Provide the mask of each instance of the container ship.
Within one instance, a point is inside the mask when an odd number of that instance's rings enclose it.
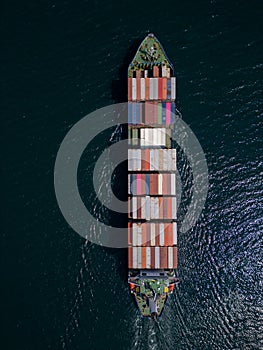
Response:
[[[128,207],[128,283],[142,316],[150,317],[155,320],[162,315],[166,301],[179,281],[177,274],[178,257],[177,238],[176,164],[176,150],[173,140],[173,130],[176,117],[181,115],[175,106],[176,94],[176,80],[173,67],[160,43],[153,34],[149,34],[142,42],[128,68]]]

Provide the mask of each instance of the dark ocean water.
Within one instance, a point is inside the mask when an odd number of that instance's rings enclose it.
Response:
[[[86,1],[40,1],[14,1],[3,5],[1,13],[2,48],[1,53],[2,154],[3,158],[2,208],[1,341],[1,349],[75,349],[194,349],[198,350],[263,349],[263,297],[262,288],[263,176],[262,155],[263,151],[262,88],[262,1],[193,0],[143,3],[132,1],[128,2]],[[209,173],[209,189],[207,201],[200,219],[192,230],[179,236],[179,272],[181,283],[171,300],[158,326],[140,317],[126,286],[127,254],[125,249],[108,249],[86,242],[67,225],[57,205],[53,183],[54,163],[59,146],[67,131],[82,117],[96,109],[117,102],[125,101],[125,73],[133,50],[149,31],[154,32],[165,48],[170,59],[174,63],[178,84],[178,105],[184,120],[196,135],[206,155]],[[95,162],[99,147],[95,145],[88,152],[90,166]],[[86,192],[91,207],[99,210],[96,200]],[[84,177],[79,181],[82,188],[89,179]],[[182,211],[187,210],[182,201]]]

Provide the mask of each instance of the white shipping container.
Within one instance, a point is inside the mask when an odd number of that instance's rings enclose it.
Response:
[[[141,225],[137,225],[137,244],[138,246],[142,246],[142,229]]]
[[[151,266],[151,251],[150,247],[146,247],[146,268],[150,268]]]
[[[137,247],[138,257],[138,266],[137,264],[138,268],[142,268],[142,247]]]
[[[165,148],[163,151],[163,170],[167,170],[167,151]]]
[[[165,146],[165,141],[166,133],[166,129],[162,128],[160,130],[161,139],[160,144],[163,146]]]
[[[160,268],[160,247],[155,247],[155,267],[156,269]]]
[[[177,223],[175,222],[173,222],[173,244],[176,245],[177,245]]]
[[[158,174],[158,194],[162,195],[163,178],[162,174]]]
[[[134,223],[132,226],[132,242],[133,246],[137,246],[137,238],[138,234],[137,236],[138,229],[137,224]]]
[[[141,100],[145,100],[145,78],[141,78]]]
[[[154,128],[153,131],[153,145],[157,145],[155,146],[159,145],[158,140],[158,128]]]
[[[137,219],[137,199],[136,197],[132,197],[132,218]]]
[[[132,78],[132,100],[135,101],[136,99],[136,78]]]
[[[151,223],[150,226],[151,224],[150,228],[151,240],[151,246],[155,246],[155,223]]]
[[[132,249],[133,255],[133,268],[138,268],[138,256],[137,247],[133,247]]]
[[[141,145],[141,146],[145,146],[145,129],[143,128],[141,129],[140,130],[140,137],[141,143],[140,141]]]
[[[159,170],[159,162],[158,149],[157,149],[155,150],[154,151],[154,165],[156,170]]]
[[[145,201],[146,200],[145,197],[141,197],[141,216],[143,219],[146,218],[146,214]]]
[[[150,170],[154,170],[155,169],[154,164],[154,151],[152,148],[150,151]]]
[[[146,220],[150,220],[151,213],[150,206],[150,196],[146,196],[145,199],[146,217],[145,215],[146,219]]]
[[[128,150],[128,170],[131,171],[132,169],[132,168],[131,165],[132,167],[131,160],[131,154],[132,152],[131,151],[133,150],[129,149]]]
[[[176,81],[175,79],[177,78],[173,77],[171,79],[171,99],[174,100],[176,99]]]
[[[145,70],[144,73],[144,77],[147,78],[148,76],[148,70]]]
[[[160,215],[159,212],[159,207],[160,207],[159,203],[159,199],[160,198],[156,197],[156,202],[155,206],[156,210],[155,208],[156,212],[156,217],[158,220]]]
[[[172,269],[173,267],[173,247],[168,247],[168,268]]]
[[[176,174],[174,173],[172,174],[171,175],[171,195],[176,195]]]
[[[176,170],[177,166],[176,168],[176,149],[172,149],[172,153],[173,165],[173,170]]]
[[[150,87],[149,91],[150,89],[149,94],[150,100],[153,100],[154,92],[154,87],[153,83],[154,85],[153,80],[155,78],[150,78]]]
[[[167,77],[167,75],[166,66],[162,66],[162,77]]]
[[[159,238],[160,242],[160,246],[164,246],[164,224],[162,223],[160,223],[160,234]]]
[[[136,160],[136,170],[140,171],[141,169],[141,149],[138,149],[137,152],[136,157],[137,155]]]
[[[172,197],[172,215],[173,219],[176,219],[177,217],[177,208],[176,197]]]
[[[154,199],[152,196],[150,199],[150,218],[153,219],[155,218],[155,212],[154,208],[155,210],[155,204]]]
[[[154,100],[158,100],[158,78],[153,78],[153,98]]]

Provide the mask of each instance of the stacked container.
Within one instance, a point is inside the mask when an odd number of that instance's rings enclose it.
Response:
[[[129,146],[128,153],[128,261],[129,269],[177,269],[177,212],[176,189],[176,149],[172,149],[172,132],[175,121],[175,109],[176,87],[175,77],[171,77],[170,67],[165,66],[153,66],[147,69],[138,69],[128,80],[128,142]]]

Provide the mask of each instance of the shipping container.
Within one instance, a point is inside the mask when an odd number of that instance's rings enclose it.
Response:
[[[176,82],[175,77],[172,77],[171,80],[171,99],[174,100],[176,99]]]
[[[150,78],[145,78],[145,97],[146,101],[150,99]]]
[[[142,71],[140,70],[136,70],[136,79],[140,79],[142,74]]]
[[[136,101],[136,96],[137,98],[136,91],[136,78],[132,78],[132,100],[135,101]]]
[[[173,101],[171,104],[171,124],[174,124],[175,122],[175,104]]]
[[[145,78],[141,78],[141,96],[140,98],[143,102],[145,99]]]
[[[162,93],[163,89],[162,84],[163,86],[162,82],[163,80],[162,78],[158,78],[158,100],[162,100]]]
[[[161,247],[128,247],[128,260],[129,268],[138,269],[164,269],[171,268],[169,269],[177,268],[177,247]]]
[[[167,78],[163,78],[162,87],[162,98],[163,100],[167,100]]]
[[[166,66],[162,66],[162,77],[167,77],[167,73]]]
[[[153,66],[153,77],[156,77],[154,78],[159,77],[159,67],[157,66]]]
[[[153,98],[154,100],[158,100],[158,78],[153,78]]]
[[[153,100],[154,98],[154,78],[150,78],[150,93],[149,91],[150,95],[150,100]]]
[[[158,124],[160,124],[161,126],[162,122],[162,103],[158,103]]]
[[[132,78],[128,78],[128,101],[131,101],[132,99]]]
[[[134,268],[133,263],[133,247],[128,247],[128,268],[130,269]]]
[[[170,114],[171,108],[170,104],[168,101],[166,104],[166,123],[168,126],[171,122]]]
[[[137,101],[140,101],[141,97],[141,78],[137,77],[136,78],[136,97]]]
[[[171,78],[167,78],[167,100],[171,100]]]

